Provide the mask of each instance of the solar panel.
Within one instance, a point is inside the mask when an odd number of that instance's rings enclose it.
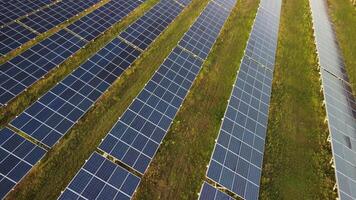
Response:
[[[40,33],[46,32],[48,30],[62,23],[81,12],[99,2],[99,0],[74,1],[72,0],[63,0],[58,3],[54,5],[41,10],[20,20],[20,22],[33,29]]]
[[[105,138],[98,148],[109,154],[135,170],[142,174],[147,170],[148,166],[155,154],[167,132],[177,112],[188,92],[202,66],[203,61],[195,55],[177,46],[169,55],[149,81]],[[229,14],[225,12],[222,12],[223,8],[212,2],[211,1],[193,25],[192,30],[198,24],[205,23],[207,27],[221,27]],[[205,16],[215,16],[214,19],[220,19],[217,21],[212,21]],[[204,31],[210,32],[209,28]],[[185,34],[190,34],[190,30]],[[216,38],[211,38],[214,42]],[[218,32],[221,30],[214,30]],[[205,32],[200,33],[205,34]]]
[[[220,185],[224,188],[244,199],[258,199],[260,181],[268,118],[269,104],[271,92],[273,73],[275,52],[277,43],[279,17],[270,13],[279,13],[279,11],[268,10],[263,7],[269,0],[261,1],[255,20],[240,67],[223,120],[207,172],[207,177]],[[280,9],[281,3],[279,0],[279,7],[273,7],[273,9]]]
[[[140,52],[117,39],[115,39],[69,75],[28,108],[24,112],[11,122],[12,125],[46,145],[51,147],[73,126],[101,95],[113,82],[138,56]]]
[[[355,136],[356,132],[356,104],[344,65],[344,62],[339,49],[327,11],[326,3],[322,1],[317,1],[311,0],[310,2],[312,13],[315,38],[320,67],[320,71],[321,77],[329,129],[330,134],[334,165],[339,198],[342,200],[351,199],[356,199],[356,191],[353,189],[356,188],[356,171],[355,167],[356,163],[356,152],[355,148],[356,142]]]
[[[198,56],[202,59],[206,59],[207,56],[218,35],[225,20],[229,13],[226,9],[224,9],[212,1],[214,3],[209,3],[206,9],[198,19],[192,26],[179,43],[179,46],[189,51]]]
[[[29,13],[34,11],[42,7],[51,3],[53,1],[49,0],[23,0],[25,1],[19,0],[10,0],[12,1],[7,1],[1,4],[0,13],[0,26],[1,26]]]
[[[89,159],[79,171],[58,199],[64,200],[73,199],[98,199],[107,200],[112,199],[123,200],[127,200],[131,199],[134,193],[140,182],[140,178],[123,168],[119,166],[95,152],[94,152]]]
[[[112,0],[96,10],[77,21],[68,26],[67,28],[77,34],[89,41],[93,40],[109,28],[131,12],[145,1],[141,0]]]
[[[145,50],[153,41],[178,15],[184,8],[180,6],[174,1],[160,1],[154,8],[150,10],[142,17],[132,24],[124,31],[119,36],[138,47],[142,50]]]
[[[226,194],[220,191],[208,183],[206,182],[204,182],[201,190],[199,196],[199,200],[233,200],[233,198]]]
[[[0,49],[0,56],[6,54],[14,49],[18,48],[19,47],[23,44],[32,39],[36,37],[37,35],[19,24],[15,22],[11,24],[0,29],[0,42],[1,46]]]
[[[3,199],[15,186],[29,171],[44,155],[46,152],[45,150],[28,141],[11,130],[7,128],[0,129],[0,199]]]
[[[0,66],[0,103],[5,104],[22,92],[54,68],[60,64],[86,44],[74,35],[64,30],[61,30],[43,41],[34,46],[7,62]]]

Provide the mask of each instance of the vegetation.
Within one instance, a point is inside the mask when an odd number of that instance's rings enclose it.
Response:
[[[85,10],[77,15],[76,15],[59,25],[45,32],[40,34],[35,38],[29,41],[22,45],[18,48],[13,50],[5,55],[1,56],[0,59],[0,64],[4,63],[9,60],[23,52],[27,49],[38,43],[43,40],[69,25],[75,21],[86,15],[90,13],[96,9],[110,1],[108,0],[102,0],[97,3],[89,8]]]
[[[349,77],[353,92],[356,96],[356,12],[355,7],[351,4],[349,0],[328,0],[329,6],[329,11],[331,18],[334,23],[334,28],[336,32],[337,38],[345,61],[347,73]]]
[[[335,199],[336,194],[333,190],[334,182],[334,172],[329,163],[331,158],[330,145],[327,141],[328,132],[327,125],[323,123],[325,115],[325,111],[322,106],[322,95],[320,91],[319,75],[317,67],[316,50],[314,42],[310,11],[308,0],[283,0],[276,64],[274,76],[268,129],[260,193],[260,199]]]
[[[246,44],[251,28],[252,23],[258,6],[258,0],[241,0],[233,10],[221,33],[214,47],[183,104],[167,135],[154,159],[143,178],[134,199],[197,199],[197,195],[205,179],[206,167],[209,161],[219,130],[221,122],[221,118],[223,117],[236,75]]]
[[[149,8],[159,1],[157,0],[148,0],[139,7],[132,12],[119,23],[118,23],[95,40],[89,43],[82,49],[75,53],[75,54],[49,73],[42,79],[33,84],[33,85],[14,99],[10,101],[8,105],[4,107],[0,107],[0,127],[5,125],[17,115],[30,105],[42,95],[50,89],[57,83],[79,66],[82,63],[86,61],[89,57],[95,53],[109,42],[118,35],[118,33],[139,17]]]
[[[155,71],[167,56],[198,15],[208,1],[194,0],[153,44],[133,65],[130,69],[126,70],[120,79],[116,80],[111,88],[106,92],[89,112],[71,130],[52,150],[50,150],[43,160],[36,166],[31,171],[9,195],[7,199],[25,200],[26,199],[55,199],[59,196],[60,191],[64,189],[84,162],[96,148],[102,139],[121,115],[133,99],[139,92]],[[102,37],[113,38],[121,27],[125,26],[131,21],[139,16],[158,0],[150,0],[145,3],[131,15],[112,30]],[[86,59],[79,59],[87,55],[81,52],[72,62],[79,63]],[[89,54],[100,47],[91,44],[91,51],[86,52]],[[99,39],[95,42],[103,45],[108,40]],[[74,66],[67,64],[68,68]],[[54,78],[51,82],[56,82]],[[41,86],[45,87],[43,82]],[[90,48],[86,48],[84,51]]]

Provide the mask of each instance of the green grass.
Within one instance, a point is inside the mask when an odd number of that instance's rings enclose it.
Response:
[[[100,99],[95,105],[71,130],[45,157],[20,183],[8,197],[7,199],[25,200],[28,199],[56,199],[85,161],[94,150],[119,117],[142,88],[173,48],[195,19],[206,4],[208,0],[194,0],[168,28],[139,59],[135,62],[131,68],[124,72],[120,79],[116,80],[113,85]],[[144,7],[148,6],[155,1],[149,1]],[[135,14],[143,13],[140,7],[140,12],[136,11]],[[128,21],[125,21],[126,26]]]
[[[240,0],[235,8],[224,27],[222,32],[189,93],[160,148],[158,152],[143,178],[134,199],[177,199],[181,200],[186,199],[197,199],[197,195],[205,178],[206,168],[210,158],[218,133],[222,118],[227,105],[227,101],[231,93],[233,83],[244,51],[251,27],[258,5],[258,0]]]
[[[356,12],[355,7],[351,4],[350,0],[328,0],[329,8],[329,12],[335,28],[337,38],[345,61],[347,73],[348,74],[353,91],[354,94],[356,94]]]
[[[335,199],[336,194],[333,190],[334,182],[334,172],[329,163],[331,158],[330,145],[327,141],[328,132],[327,127],[324,123],[325,112],[322,106],[322,97],[317,66],[316,52],[313,35],[310,11],[308,0],[283,0],[276,64],[274,75],[269,121],[260,193],[260,199]]]
[[[31,47],[45,39],[71,24],[75,21],[88,14],[100,7],[110,1],[108,0],[102,0],[97,3],[84,11],[62,23],[57,26],[52,28],[44,33],[40,33],[38,36],[31,40],[23,44],[19,47],[6,54],[2,56],[0,56],[0,64],[2,64],[18,55],[26,50]]]
[[[86,61],[89,57],[95,53],[109,42],[114,38],[131,23],[139,17],[152,6],[160,0],[148,0],[136,9],[132,12],[120,22],[116,24],[110,29],[101,36],[95,40],[87,44],[85,48],[82,49],[75,53],[75,54],[45,76],[45,78],[38,81],[14,99],[6,106],[0,108],[0,127],[4,126],[17,115],[30,105],[42,95],[54,86],[66,76],[74,70],[82,63]]]

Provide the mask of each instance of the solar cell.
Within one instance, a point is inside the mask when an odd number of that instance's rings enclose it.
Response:
[[[54,5],[41,10],[20,20],[20,22],[35,30],[40,33],[46,32],[48,30],[64,22],[79,13],[99,2],[99,0],[76,1],[72,0],[63,0],[58,3]]]
[[[143,0],[112,0],[106,4],[68,26],[67,28],[80,36],[88,41],[93,40],[105,31],[132,11],[144,2]]]
[[[203,61],[195,55],[177,46],[169,55],[136,98],[125,112],[102,142],[99,148],[142,174],[144,173],[155,154],[167,132],[178,110],[181,105],[202,66]],[[193,29],[199,24],[205,23],[205,27],[221,27],[215,30],[218,34],[228,15],[223,8],[212,2],[210,2],[193,25],[186,35],[190,34]],[[202,29],[201,34],[210,33],[210,29]],[[210,39],[214,42],[218,35],[214,34]],[[213,21],[206,16],[214,16],[214,19],[220,19],[217,21]],[[207,53],[211,50],[207,48]]]
[[[52,147],[87,111],[101,95],[113,82],[138,56],[140,52],[117,39],[114,40],[74,71],[28,108],[24,112],[11,122],[12,125],[46,145]]]
[[[321,77],[327,116],[329,130],[331,138],[331,144],[338,192],[340,200],[351,199],[356,199],[356,193],[354,189],[356,186],[356,170],[355,168],[356,162],[355,158],[356,154],[355,148],[356,142],[355,138],[356,130],[356,103],[349,83],[342,56],[339,49],[327,11],[327,4],[323,1],[318,1],[310,0],[316,45],[319,59]]]
[[[0,26],[1,26],[29,13],[34,11],[42,7],[51,3],[53,1],[49,0],[8,0],[10,1],[3,2],[1,3],[0,14]]]
[[[279,17],[271,13],[279,13],[279,11],[268,10],[263,7],[268,0],[265,0],[260,4],[250,36],[230,98],[223,120],[218,137],[207,172],[207,177],[242,198],[251,200],[258,199],[260,181],[268,118],[268,114],[272,83],[275,53],[277,42]],[[271,7],[274,9],[280,9],[281,1],[277,7]]]
[[[26,42],[36,37],[37,35],[19,24],[15,22],[11,24],[0,29],[0,42],[1,46],[0,49],[0,56],[4,55],[13,50],[19,47]]]
[[[201,190],[199,196],[199,200],[233,200],[233,198],[226,194],[220,191],[208,183],[206,182],[204,182]]]
[[[178,15],[184,8],[180,6],[174,1],[160,1],[154,8],[150,10],[142,17],[135,22],[130,25],[127,29],[120,34],[120,37],[124,38],[127,41],[133,44],[143,50],[145,50],[153,41]]]
[[[226,9],[223,9],[215,3],[209,3],[206,9],[198,19],[180,41],[179,46],[191,52],[199,57],[204,60],[210,52],[211,48],[215,41],[223,25],[224,20],[225,20],[229,13]]]
[[[86,44],[74,35],[64,30],[61,30],[43,41],[34,46],[7,62],[0,66],[0,103],[5,104],[45,75],[54,68],[60,64]]]
[[[123,168],[119,166],[95,152],[94,152],[89,159],[79,171],[58,199],[64,200],[73,199],[98,199],[107,200],[112,199],[123,200],[127,200],[131,199],[135,191],[139,184],[140,178]]]
[[[11,130],[7,128],[0,129],[0,199],[3,199],[15,186],[29,171],[44,155],[46,152],[45,150],[28,141]]]

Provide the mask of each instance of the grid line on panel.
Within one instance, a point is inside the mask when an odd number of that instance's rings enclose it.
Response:
[[[235,199],[231,197],[223,192],[219,190],[218,189],[207,182],[204,181],[204,182],[199,194],[199,200],[232,200]]]
[[[44,155],[47,151],[34,144],[7,128],[0,129],[0,199],[4,198],[16,185],[31,169]]]

